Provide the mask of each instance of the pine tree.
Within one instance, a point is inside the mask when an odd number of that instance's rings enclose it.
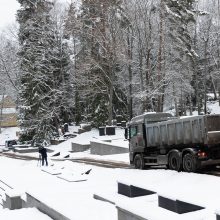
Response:
[[[69,71],[68,73],[69,58],[66,51],[66,47],[59,35],[51,18],[50,13],[53,6],[51,2],[44,0],[27,0],[29,1],[19,0],[22,7],[18,12],[18,20],[20,25],[19,36],[20,44],[21,48],[19,53],[21,60],[21,69],[22,73],[21,78],[20,103],[21,101],[20,112],[20,124],[23,131],[23,138],[28,139],[41,140],[50,138],[52,133],[58,128],[60,123],[67,122],[70,106],[66,98],[69,91]]]

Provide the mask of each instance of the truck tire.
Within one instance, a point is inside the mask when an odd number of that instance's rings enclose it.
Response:
[[[136,154],[134,158],[134,165],[135,169],[144,169],[145,165],[143,157],[141,154]]]
[[[179,152],[173,152],[169,155],[168,164],[168,168],[172,170],[180,171],[181,169],[181,158],[178,153]]]
[[[184,155],[183,160],[183,170],[187,172],[195,172],[197,169],[197,164],[196,159],[194,155],[190,153],[186,153],[188,154]]]

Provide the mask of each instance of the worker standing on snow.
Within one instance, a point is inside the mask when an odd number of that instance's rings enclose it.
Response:
[[[45,147],[41,146],[39,148],[39,153],[41,154],[42,162],[42,166],[44,166],[44,160],[46,164],[46,166],[48,166],[47,155],[47,149]]]

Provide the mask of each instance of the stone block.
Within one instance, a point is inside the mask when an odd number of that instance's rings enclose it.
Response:
[[[22,201],[21,196],[17,195],[16,196],[14,195],[10,195],[6,194],[6,199],[7,200],[3,201],[3,208],[7,208],[11,210],[20,209],[22,208]]]
[[[53,157],[60,156],[60,152],[56,152],[58,153],[54,153],[53,155],[50,156]]]
[[[72,143],[72,152],[82,152],[87,150],[90,149],[90,144],[83,145],[81,144],[76,143]]]
[[[137,187],[133,185],[129,185],[118,182],[118,193],[122,195],[124,195],[131,198],[142,196],[154,194],[156,192],[154,192],[150,190],[145,189],[138,187]]]
[[[175,212],[177,212],[176,204],[176,200],[173,200],[162,196],[158,196],[158,203],[159,207]]]
[[[105,136],[105,127],[99,127],[99,136]]]
[[[193,204],[182,201],[164,197],[159,195],[158,198],[158,203],[159,207],[161,207],[174,212],[180,214],[196,211],[203,209],[205,208],[194,204]]]
[[[115,154],[128,153],[128,148],[121,147],[108,144],[109,143],[103,143],[92,141],[90,142],[91,146],[91,154],[100,155],[110,155]]]
[[[106,129],[106,135],[115,135],[115,127],[113,126],[107,126]]]
[[[130,185],[125,184],[118,182],[118,194],[120,194],[126,196],[131,197],[130,189]]]

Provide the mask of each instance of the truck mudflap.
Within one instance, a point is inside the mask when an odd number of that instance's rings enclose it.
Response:
[[[130,152],[129,154],[130,164],[133,164],[134,158],[134,152]]]

